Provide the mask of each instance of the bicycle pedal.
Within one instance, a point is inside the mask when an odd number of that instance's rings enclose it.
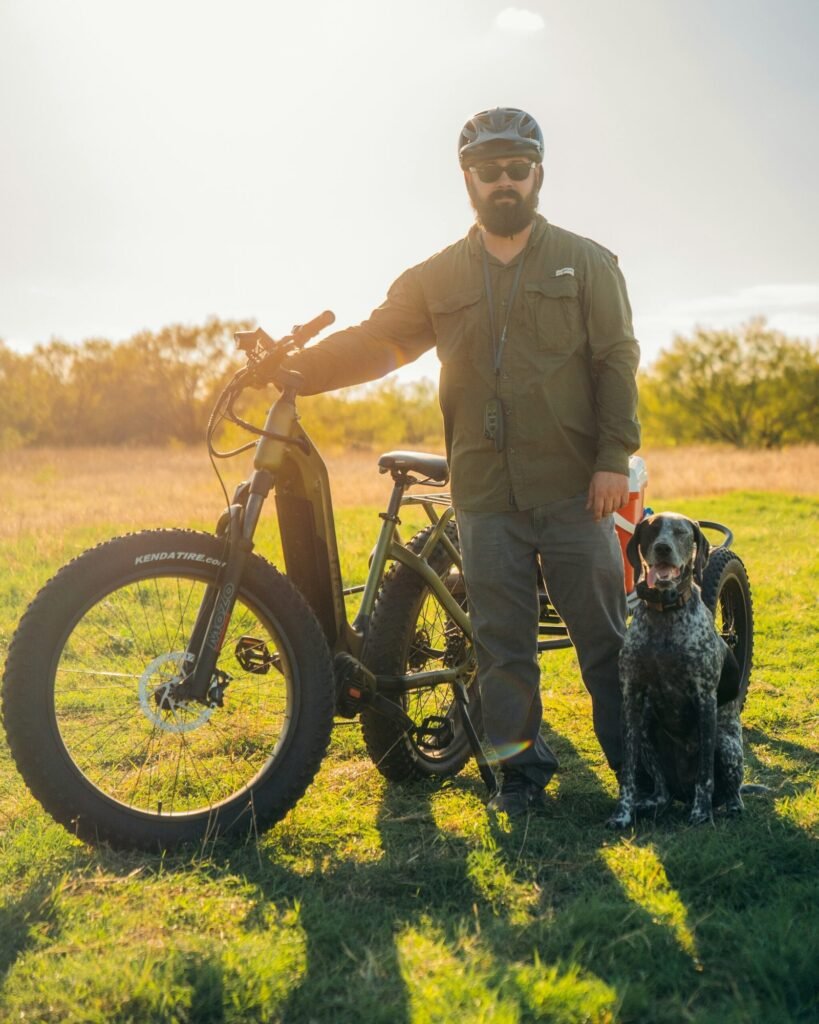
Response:
[[[436,750],[442,749],[450,744],[454,738],[454,732],[451,719],[446,716],[427,716],[417,728],[415,733],[417,745]]]
[[[244,634],[237,642],[235,648],[236,659],[244,670],[253,674],[266,675],[272,667],[281,672],[281,663],[278,654],[272,654],[264,641]]]

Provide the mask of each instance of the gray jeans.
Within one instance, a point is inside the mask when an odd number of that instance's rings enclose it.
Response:
[[[543,714],[536,646],[538,625],[537,562],[539,557],[550,600],[565,623],[574,644],[584,683],[591,695],[594,731],[612,769],[618,769],[621,761],[620,700],[618,657],[624,636],[626,608],[622,556],[611,515],[596,523],[585,507],[586,493],[524,511],[489,513],[457,511],[457,517],[467,593],[478,663],[478,677],[486,736],[502,763],[512,765],[544,786],[558,767],[558,760],[539,732]]]

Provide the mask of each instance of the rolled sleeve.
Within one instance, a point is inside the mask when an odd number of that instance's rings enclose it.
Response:
[[[305,381],[302,393],[309,395],[372,381],[416,359],[434,344],[434,331],[416,269],[411,267],[393,283],[384,302],[361,324],[332,334],[318,344],[292,357],[287,364],[302,374]]]

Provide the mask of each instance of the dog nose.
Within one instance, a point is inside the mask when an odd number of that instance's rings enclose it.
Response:
[[[671,553],[671,548],[669,544],[660,542],[654,544],[654,552],[657,557],[668,557]]]

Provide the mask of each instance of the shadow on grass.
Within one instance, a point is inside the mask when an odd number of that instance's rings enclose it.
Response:
[[[652,988],[675,990],[691,1019],[728,1022],[807,1021],[817,1019],[819,1007],[815,968],[815,908],[818,895],[819,847],[810,826],[810,814],[790,813],[776,802],[778,797],[796,797],[814,789],[807,775],[816,764],[816,753],[797,744],[772,739],[756,730],[745,730],[745,758],[755,777],[771,788],[771,793],[745,797],[746,812],[738,819],[717,811],[713,826],[687,826],[687,808],[677,804],[658,821],[641,821],[632,833],[608,841],[603,850],[604,859],[626,894],[666,927],[689,962],[677,977],[665,975],[662,960],[648,946],[642,973],[651,965]],[[602,976],[615,979],[625,967],[639,976],[640,964],[603,950],[596,960]],[[785,769],[760,762],[753,748],[763,745],[789,764]],[[673,1009],[653,1019],[673,1021]]]
[[[307,946],[307,970],[290,995],[282,1019],[404,1021],[466,1014],[476,1007],[507,1004],[513,1020],[575,1019],[583,1002],[620,1021],[676,1022],[682,1017],[729,1021],[808,1020],[815,1007],[815,980],[808,936],[810,907],[815,905],[816,846],[809,833],[778,815],[771,800],[756,799],[742,820],[718,818],[713,827],[689,829],[682,806],[658,822],[646,822],[628,836],[611,835],[602,825],[614,799],[564,736],[547,736],[565,766],[549,814],[509,826],[487,818],[485,828],[458,830],[440,809],[442,796],[474,803],[485,798],[479,782],[468,778],[445,785],[387,789],[377,816],[382,858],[368,866],[336,860],[296,881],[268,859],[255,880],[263,902],[297,891]],[[808,756],[808,752],[789,744],[791,756]]]
[[[756,728],[744,728],[745,762],[752,770],[754,778],[768,786],[778,795],[795,795],[811,788],[814,784],[811,776],[819,764],[819,753],[791,741],[778,739],[767,734]],[[763,759],[759,752],[763,749],[771,753],[773,758]],[[778,759],[783,765],[775,764]]]
[[[645,963],[645,945],[653,946],[669,980],[693,970],[691,957],[653,912],[636,904],[614,877],[599,849],[610,837],[601,827],[613,799],[566,738],[553,734],[547,738],[566,766],[547,815],[511,823],[475,814],[475,805],[486,798],[481,783],[469,777],[443,784],[387,788],[376,818],[382,853],[376,862],[364,865],[328,857],[320,869],[294,879],[273,856],[244,876],[259,888],[260,903],[297,899],[306,939],[306,971],[283,1008],[282,1019],[295,1021],[354,1020],[404,1022],[476,1014],[476,1007],[509,1004],[510,1019],[605,1019],[605,1014],[622,1011],[627,1019],[640,1019],[652,1000],[654,987],[638,980]],[[468,804],[470,824],[463,828],[439,806],[445,801]],[[583,1003],[589,1012],[579,1018]]]
[[[204,935],[196,948],[167,953],[155,980],[187,992],[193,1020],[262,1019],[308,1022],[409,1024],[417,1020],[615,1021],[669,1024],[681,1021],[808,1021],[814,1012],[816,991],[809,919],[816,902],[817,846],[810,833],[779,812],[773,797],[748,798],[748,812],[740,820],[717,818],[714,827],[688,828],[682,807],[623,836],[603,828],[615,797],[566,735],[545,731],[563,766],[547,814],[511,824],[491,818],[481,809],[486,793],[472,773],[443,783],[386,787],[374,816],[375,839],[363,857],[317,815],[294,816],[253,844],[218,843],[199,857],[149,858],[77,849],[73,867],[128,878],[137,865],[173,895],[191,872],[228,892],[240,881],[244,918],[237,922],[242,936],[228,945]],[[6,972],[57,921],[62,873],[35,881],[0,913],[0,970]],[[779,793],[800,795],[804,786],[785,769],[756,764],[755,748],[765,747],[807,769],[815,757],[809,750],[753,732],[748,733],[748,758],[756,775]],[[277,950],[291,939],[300,951],[275,966]],[[111,1021],[125,1019],[140,997],[128,1007],[112,1008]],[[259,995],[259,979],[281,989],[272,996]],[[144,1014],[156,1013],[155,993],[145,994]],[[254,1008],[265,1000],[276,1011],[262,1018]]]
[[[59,918],[59,876],[51,877],[45,876],[32,881],[22,894],[4,903],[0,910],[0,987],[17,959],[38,942],[46,931],[52,931],[57,927]]]

